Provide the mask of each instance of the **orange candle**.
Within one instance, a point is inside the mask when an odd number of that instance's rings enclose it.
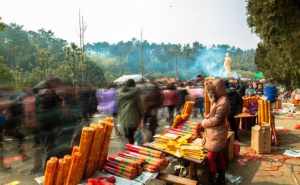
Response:
[[[65,165],[63,174],[64,180],[64,184],[66,184],[66,182],[67,178],[66,178],[68,175],[70,168],[72,160],[72,157],[69,155],[65,155],[64,157]]]
[[[85,177],[88,178],[92,176],[96,170],[100,152],[99,146],[102,146],[103,142],[103,126],[99,124],[91,124],[91,127],[95,129],[95,133],[93,142],[91,147],[91,151],[87,162],[87,166],[86,170]]]
[[[80,163],[80,162],[82,159],[82,155],[78,152],[76,152],[76,154],[75,152],[73,156],[72,154],[72,160],[71,164],[67,178],[66,183],[65,185],[75,185],[79,184],[80,180],[79,175],[79,168],[78,170]]]
[[[54,185],[56,176],[58,163],[58,159],[53,157],[51,158],[49,158],[51,159],[47,161],[46,168],[44,175],[45,180],[44,181],[44,185]]]
[[[100,155],[99,161],[98,165],[99,163],[99,169],[102,169],[105,162],[108,154],[109,144],[112,131],[113,127],[113,123],[109,122],[106,122],[104,123],[105,127],[105,134],[102,151]]]
[[[87,160],[90,153],[91,148],[94,137],[95,129],[90,127],[84,127],[82,130],[82,131],[79,148],[80,152],[82,156],[82,160],[78,170],[79,170],[79,180],[81,180],[83,176],[85,169]]]
[[[64,171],[66,163],[64,159],[59,159],[58,163],[57,174],[56,178],[55,185],[64,185],[64,180],[65,176],[64,175]]]

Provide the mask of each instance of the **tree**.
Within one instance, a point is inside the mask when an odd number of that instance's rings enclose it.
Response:
[[[1,21],[2,18],[0,16],[0,31],[3,31],[5,27],[5,24],[2,22]]]
[[[13,78],[8,66],[5,63],[2,56],[1,58],[0,56],[0,83],[3,84],[9,84],[10,82]]]
[[[300,8],[299,1],[295,0],[287,0],[283,1],[277,0],[248,0],[247,11],[248,9],[248,23],[250,27],[262,40],[257,49],[255,60],[259,70],[263,71],[266,77],[271,78],[277,82],[287,86],[289,88],[300,86],[300,41],[299,43],[300,35]]]

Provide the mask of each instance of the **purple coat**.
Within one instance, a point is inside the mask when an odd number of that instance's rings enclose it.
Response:
[[[112,114],[117,113],[117,90],[113,88],[109,89],[98,89],[96,93],[96,95],[98,103],[97,110],[101,113],[112,115]]]

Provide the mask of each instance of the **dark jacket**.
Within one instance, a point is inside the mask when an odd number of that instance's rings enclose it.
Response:
[[[142,106],[140,94],[138,88],[132,87],[123,87],[118,94],[118,123],[119,123],[125,128],[137,128],[143,116],[144,111]]]
[[[230,89],[227,91],[227,95],[229,102],[230,105],[229,116],[231,116],[231,117],[236,115],[242,112],[243,100],[239,93],[240,92],[236,92],[238,91],[234,89]]]

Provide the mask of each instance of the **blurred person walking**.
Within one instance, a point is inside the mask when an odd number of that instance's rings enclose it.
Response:
[[[118,96],[118,122],[121,126],[125,136],[130,144],[134,144],[135,140],[134,139],[135,133],[139,126],[140,126],[143,116],[144,111],[143,110],[139,89],[137,88],[134,80],[133,79],[129,79],[121,90],[119,91]]]
[[[167,121],[171,124],[172,124],[174,116],[174,112],[179,99],[179,97],[176,91],[176,86],[174,84],[170,84],[166,87],[168,88],[162,92],[164,98],[163,102],[163,106],[168,108],[168,116]]]

